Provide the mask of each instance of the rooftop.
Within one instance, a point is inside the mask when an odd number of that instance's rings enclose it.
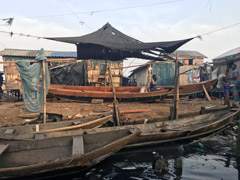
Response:
[[[178,56],[182,57],[186,57],[201,58],[208,58],[206,56],[197,51],[185,50],[177,50],[172,53],[171,54],[171,55],[175,55],[175,57],[177,52]]]
[[[16,49],[5,49],[1,51],[0,52],[0,56],[20,57],[26,57],[35,58],[39,52],[41,50],[34,50]],[[68,51],[51,51],[45,50],[44,53],[46,57],[51,58],[77,58],[77,54],[76,52]]]
[[[232,59],[234,55],[239,54],[240,54],[240,47],[233,49],[228,51],[217,57],[212,60],[228,59],[226,60]]]

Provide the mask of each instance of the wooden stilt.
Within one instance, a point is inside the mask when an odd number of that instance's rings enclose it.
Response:
[[[45,125],[46,121],[46,79],[45,64],[46,60],[42,60],[43,74],[43,99],[44,103],[43,108],[43,122]]]
[[[172,106],[170,106],[170,114],[169,119],[172,120],[174,119],[174,107]]]
[[[119,113],[119,109],[118,109],[116,96],[115,89],[113,83],[113,81],[110,67],[108,67],[108,71],[112,86],[113,96],[113,109],[114,113],[113,114],[114,121],[115,121],[117,126],[121,125],[120,124]]]
[[[208,100],[209,101],[211,102],[212,101],[204,85],[202,84],[203,89]]]
[[[179,75],[178,60],[178,55],[176,54],[175,69],[175,78],[174,93],[174,119],[178,119],[178,115],[179,103]]]
[[[104,90],[106,93],[107,80],[107,60],[105,60],[105,85]]]

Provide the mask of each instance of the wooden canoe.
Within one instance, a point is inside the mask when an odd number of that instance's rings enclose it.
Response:
[[[79,97],[89,99],[95,98],[108,99],[113,99],[113,96],[112,87],[108,86],[106,88],[102,86],[98,87],[90,86],[77,86],[59,85],[51,84],[49,88],[49,89],[48,93],[54,95],[58,95],[66,97],[70,97],[74,98]],[[167,95],[170,91],[169,89],[164,89],[160,91],[150,92],[140,92],[141,87],[115,87],[116,94],[116,98],[120,99],[121,100],[133,100],[131,99],[138,100],[153,99],[160,98]]]
[[[177,140],[188,139],[208,134],[221,129],[226,126],[235,118],[239,115],[240,111],[233,112],[229,110],[224,110],[220,111],[206,114],[183,118],[176,120],[172,120],[160,122],[151,123],[143,124],[129,125],[117,127],[112,127],[91,129],[81,130],[74,130],[63,131],[55,129],[50,132],[28,133],[14,134],[7,136],[1,136],[7,139],[36,139],[40,137],[49,138],[61,136],[66,136],[80,135],[85,133],[89,134],[99,132],[112,131],[122,129],[126,129],[135,128],[139,129],[142,133],[136,138],[134,142],[133,141],[134,146],[147,145],[173,141]]]
[[[70,169],[76,167],[78,171],[88,168],[94,165],[115,153],[131,142],[135,140],[136,136],[140,134],[139,129],[120,129],[112,131],[97,132],[89,134],[83,134],[75,136],[62,136],[51,138],[38,139],[20,140],[1,140],[0,147],[0,179],[11,178],[25,176],[29,176],[41,173]]]
[[[113,98],[112,87],[108,86],[104,87],[104,86],[97,87],[91,86],[77,86],[61,85],[51,84],[49,88],[49,94],[56,95],[75,98],[73,97],[92,98],[111,99]],[[116,94],[116,98],[117,98],[121,100],[143,100],[154,99],[166,96],[167,95],[173,95],[174,91],[172,86],[164,86],[158,87],[162,89],[163,90],[152,92],[140,92],[142,87],[136,86],[138,87],[115,87]],[[192,94],[195,93],[202,92],[203,90],[202,84],[203,86],[204,84],[205,88],[209,88],[216,80],[215,78],[214,80],[206,81],[198,83],[187,85],[180,85],[180,95]],[[149,87],[145,87],[146,90]]]
[[[35,133],[38,131],[42,132],[56,129],[65,128],[65,130],[83,129],[87,129],[96,128],[106,123],[107,122],[112,120],[112,115],[106,114],[105,113],[106,117],[90,118],[84,119],[84,123],[79,123],[83,121],[82,119],[77,119],[64,121],[56,122],[52,122],[44,124],[43,123],[39,124],[23,125],[17,125],[4,127],[0,127],[0,137],[10,138],[14,138],[18,136],[19,139],[21,135],[22,134],[32,134],[32,136],[27,136],[22,138],[32,138],[33,134],[31,133]],[[203,113],[208,113],[219,112],[224,111],[228,109],[226,105],[222,107],[218,107],[208,108],[204,110],[204,112],[201,111],[188,113],[186,114],[180,115],[179,118],[193,117],[197,115],[199,115]],[[149,119],[147,123],[164,122],[168,122],[169,118],[169,116],[165,116],[167,117],[162,117],[155,119]],[[144,122],[144,118],[143,120],[135,121],[130,121],[125,124],[126,125],[139,124],[143,124]]]

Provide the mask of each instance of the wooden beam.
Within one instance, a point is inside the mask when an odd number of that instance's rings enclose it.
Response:
[[[66,62],[71,61],[75,61],[78,59],[71,58],[68,58],[64,59],[47,59],[46,62]],[[2,61],[4,62],[0,62],[0,64],[7,64],[16,63],[16,61]],[[34,62],[38,63],[41,61],[35,60],[29,60],[30,62]]]
[[[175,77],[174,92],[174,119],[178,119],[178,115],[179,103],[179,75],[178,60],[178,56],[176,52],[175,68]]]
[[[45,72],[46,66],[45,67],[46,60],[42,60],[43,74],[43,100],[44,104],[43,105],[43,122],[45,125],[46,121],[46,70]]]
[[[107,60],[105,60],[105,81],[104,86],[105,84],[104,88],[105,93],[106,92],[107,80]]]
[[[119,110],[117,105],[117,101],[116,97],[115,88],[113,84],[113,80],[110,67],[108,65],[108,69],[110,80],[111,80],[113,95],[113,109],[114,107],[113,112],[114,112],[113,115],[114,113],[113,117],[115,121],[117,126],[121,125],[120,124],[119,114]]]
[[[212,101],[204,85],[202,84],[203,89],[208,100],[209,101],[211,102]]]
[[[9,145],[10,144],[0,144],[0,156],[6,151]]]
[[[110,115],[99,119],[98,119],[85,123],[71,126],[59,128],[51,129],[40,131],[37,133],[42,133],[55,132],[64,131],[76,129],[82,128],[86,128],[84,129],[89,128],[87,129],[95,127],[101,124],[103,124],[110,120],[112,117],[112,115]]]

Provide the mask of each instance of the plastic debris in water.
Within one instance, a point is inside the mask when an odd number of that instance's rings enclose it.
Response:
[[[183,145],[181,145],[178,147],[178,151],[181,153],[185,152],[184,151],[184,149]]]
[[[199,148],[203,150],[204,149],[204,145],[203,144],[199,142],[198,144]]]
[[[152,163],[152,167],[155,171],[160,173],[163,172],[168,172],[168,162],[167,160],[162,157],[164,156],[155,155]]]

